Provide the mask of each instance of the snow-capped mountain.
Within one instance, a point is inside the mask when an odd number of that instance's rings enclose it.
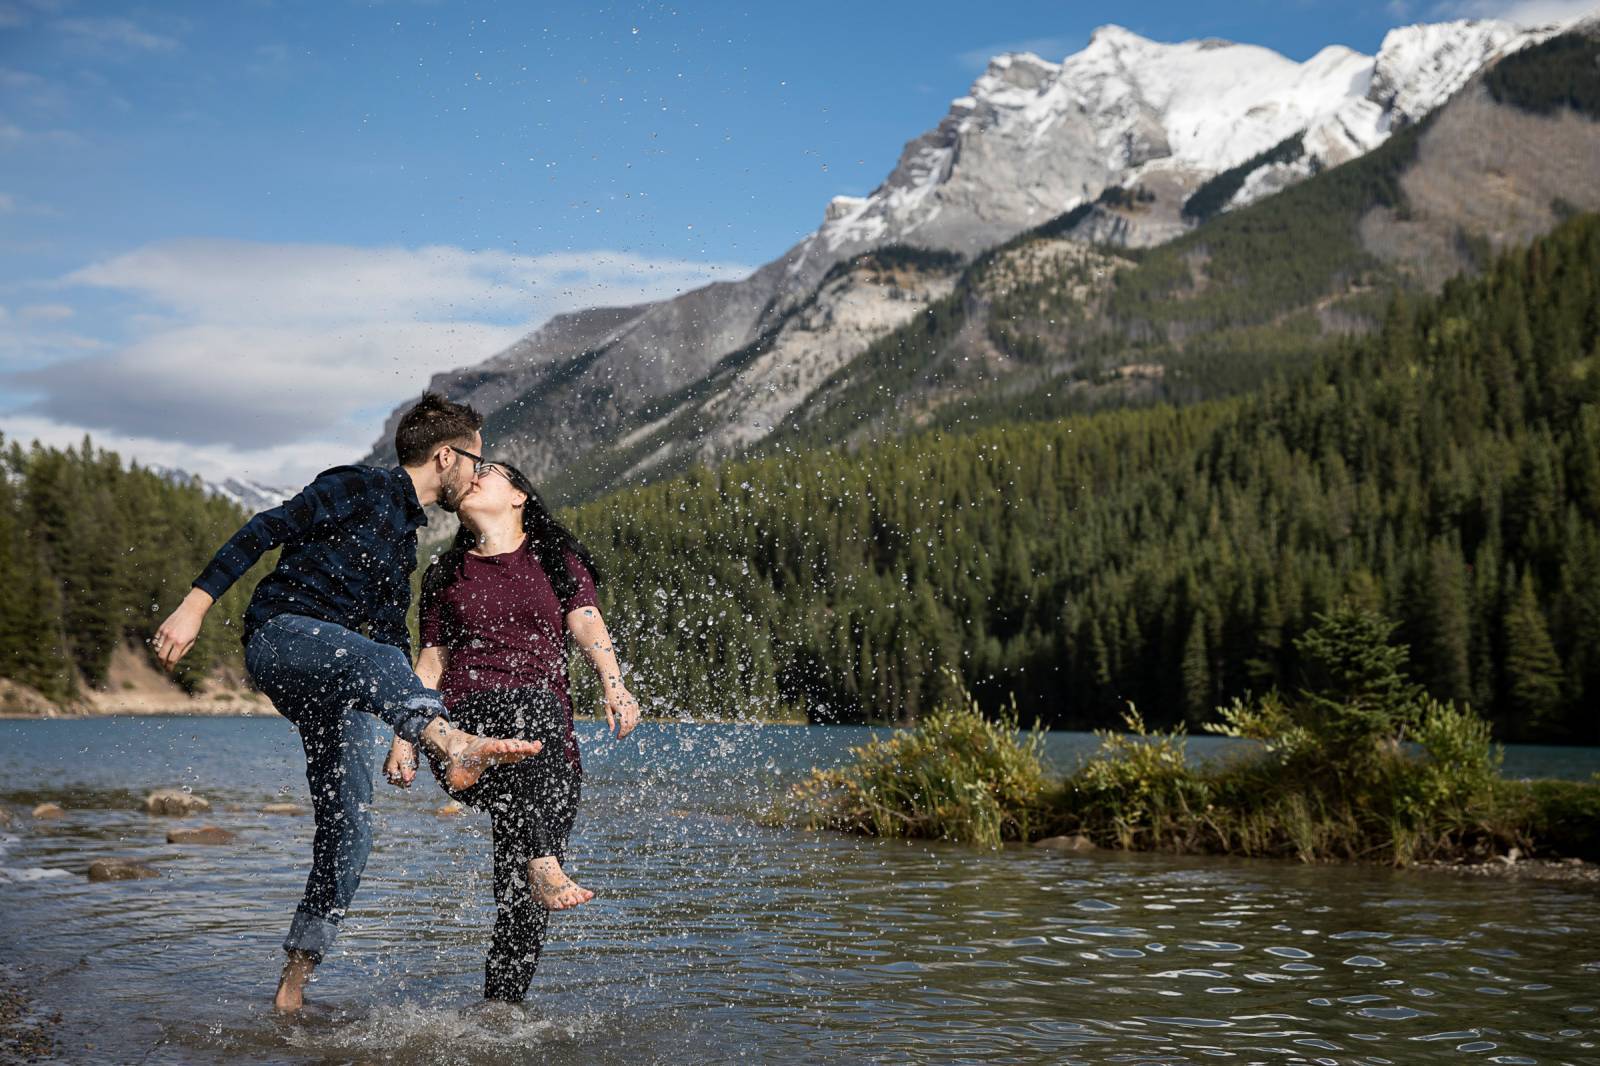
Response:
[[[476,404],[497,427],[493,446],[541,481],[584,459],[591,449],[650,435],[653,425],[726,377],[730,364],[768,375],[759,420],[730,399],[702,398],[707,424],[728,422],[716,439],[745,441],[777,412],[796,409],[825,367],[798,364],[814,357],[834,367],[847,365],[877,334],[863,325],[845,350],[792,317],[824,322],[845,298],[876,304],[876,290],[844,285],[818,287],[834,266],[867,252],[895,244],[971,255],[1083,205],[1094,205],[1066,238],[1131,245],[1157,244],[1195,225],[1182,206],[1207,181],[1287,141],[1296,145],[1241,177],[1228,208],[1267,196],[1317,171],[1371,150],[1460,90],[1484,65],[1558,31],[1466,20],[1393,29],[1375,56],[1334,45],[1299,63],[1262,47],[1210,40],[1160,44],[1113,25],[1097,30],[1085,48],[1057,63],[1026,53],[998,56],[934,128],[906,144],[896,167],[869,196],[834,198],[817,230],[744,280],[717,283],[656,304],[566,314],[484,364],[434,376],[431,387]],[[937,283],[889,294],[902,301],[893,314],[861,311],[860,323],[891,322],[936,296]],[[1116,211],[1094,203],[1109,191],[1138,187],[1138,211]],[[373,455],[386,456],[393,418]],[[763,367],[792,357],[792,368]]]
[[[175,484],[186,485],[197,481],[208,494],[225,499],[252,513],[274,507],[293,496],[299,489],[288,489],[252,480],[230,477],[219,482],[210,480],[183,470],[154,464],[145,464],[146,468]]]
[[[998,56],[937,127],[907,145],[896,169],[870,197],[837,197],[789,270],[804,275],[813,256],[828,261],[872,245],[906,243],[971,252],[1096,198],[1105,188],[1151,181],[1180,194],[1301,132],[1305,154],[1294,161],[1275,163],[1271,180],[1252,174],[1238,203],[1281,188],[1289,181],[1372,150],[1397,129],[1435,109],[1489,61],[1551,35],[1552,29],[1526,30],[1505,22],[1467,20],[1392,29],[1375,57],[1332,45],[1300,64],[1263,47],[1212,40],[1160,44],[1113,25],[1096,30],[1086,48],[1057,64],[1025,52]],[[1172,236],[1182,222],[1169,211],[1167,225],[1143,236],[1142,244]]]

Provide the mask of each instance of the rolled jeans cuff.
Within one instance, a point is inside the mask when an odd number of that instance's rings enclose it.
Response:
[[[442,700],[434,696],[414,698],[406,702],[401,716],[392,724],[396,736],[413,744],[418,744],[424,729],[435,718],[449,719],[449,714]]]
[[[320,964],[327,949],[331,947],[337,935],[338,924],[328,918],[315,915],[301,909],[297,909],[283,945],[284,950],[302,952],[311,956],[314,963]]]

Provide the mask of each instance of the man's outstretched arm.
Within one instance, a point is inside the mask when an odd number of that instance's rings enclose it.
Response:
[[[360,475],[352,476],[348,468],[337,468],[324,473],[289,501],[251,517],[215,554],[177,609],[163,622],[152,642],[158,661],[169,671],[192,648],[209,608],[267,552],[329,518],[335,518],[352,510],[361,493]]]

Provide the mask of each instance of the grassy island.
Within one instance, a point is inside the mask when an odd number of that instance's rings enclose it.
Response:
[[[1101,847],[1284,858],[1405,863],[1480,859],[1517,849],[1528,855],[1600,859],[1600,781],[1511,781],[1500,775],[1501,753],[1486,722],[1468,707],[1436,701],[1407,679],[1408,648],[1391,640],[1395,625],[1371,609],[1346,603],[1325,614],[1296,643],[1309,673],[1304,687],[1290,694],[1276,690],[1220,708],[1207,730],[1256,742],[1228,759],[1195,765],[1187,758],[1185,730],[1150,731],[1130,704],[1124,732],[1102,731],[1100,749],[1062,780],[1051,777],[1042,759],[1042,731],[1019,729],[1016,708],[996,719],[986,718],[968,695],[947,700],[915,727],[856,748],[853,763],[813,772],[790,793],[795,813],[807,825],[879,835],[944,839],[990,847],[1079,833]]]

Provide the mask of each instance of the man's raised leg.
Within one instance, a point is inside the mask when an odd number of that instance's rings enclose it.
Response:
[[[404,652],[332,623],[297,615],[278,615],[259,627],[246,647],[246,666],[258,686],[299,730],[307,756],[307,774],[317,826],[312,871],[285,945],[289,955],[276,1000],[282,1009],[297,1010],[305,982],[331,942],[359,884],[372,841],[367,807],[371,804],[374,715],[407,740],[424,744],[444,761],[451,787],[468,788],[488,766],[519,761],[540,751],[540,744],[478,737],[451,727],[440,694],[425,687],[413,672]]]
[[[339,626],[299,616],[281,616],[273,621],[295,630],[303,661],[319,664],[324,685],[351,693],[360,708],[377,716],[403,740],[426,747],[445,764],[447,786],[455,791],[471,787],[487,767],[518,762],[542,750],[540,742],[482,737],[457,729],[451,724],[441,695],[420,682],[404,652]]]

